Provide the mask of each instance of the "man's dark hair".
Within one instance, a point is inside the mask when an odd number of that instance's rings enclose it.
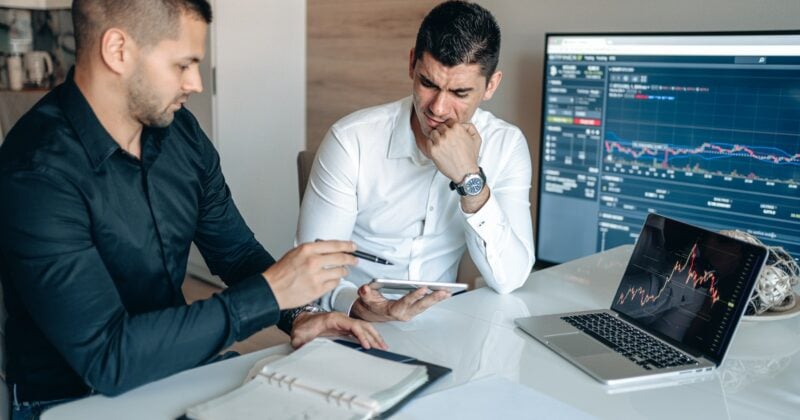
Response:
[[[490,12],[479,5],[462,1],[449,1],[440,4],[431,10],[424,19],[418,31],[415,48],[414,59],[415,63],[427,52],[438,61],[446,66],[451,67],[461,64],[479,64],[482,74],[487,80],[495,71],[498,64],[501,38],[499,26]]]
[[[79,57],[97,41],[107,29],[115,27],[125,30],[142,46],[153,46],[163,39],[177,38],[179,29],[178,21],[182,13],[188,13],[211,24],[212,16],[211,7],[207,0],[74,0],[72,6],[72,15],[76,46],[76,56]]]

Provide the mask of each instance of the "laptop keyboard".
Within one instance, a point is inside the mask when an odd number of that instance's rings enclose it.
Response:
[[[606,313],[595,313],[561,317],[562,319],[647,370],[698,364],[697,361],[657,340],[622,321]]]

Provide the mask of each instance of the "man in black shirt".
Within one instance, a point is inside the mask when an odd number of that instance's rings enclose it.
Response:
[[[204,54],[205,39],[212,12],[206,0],[74,0],[73,9],[78,59],[66,82],[53,90],[14,126],[0,150],[0,268],[7,307],[7,374],[16,418],[34,418],[50,403],[95,393],[115,395],[135,387],[214,360],[228,346],[276,323],[292,335],[292,344],[297,347],[319,335],[354,334],[365,347],[386,348],[380,336],[370,324],[335,313],[316,313],[316,308],[304,306],[334,287],[355,261],[353,242],[331,240],[298,246],[276,262],[255,239],[234,204],[219,167],[219,157],[190,112],[181,107],[190,93],[202,91],[198,65]],[[208,299],[187,305],[181,291],[191,241],[196,243],[212,272],[219,275],[230,287]]]

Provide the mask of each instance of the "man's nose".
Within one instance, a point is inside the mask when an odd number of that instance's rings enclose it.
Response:
[[[192,66],[192,68],[184,77],[183,83],[182,87],[183,91],[191,93],[201,93],[203,90],[202,79],[200,75],[199,66]]]
[[[447,101],[446,92],[439,91],[436,95],[431,103],[429,107],[431,113],[436,116],[443,116],[447,114]]]

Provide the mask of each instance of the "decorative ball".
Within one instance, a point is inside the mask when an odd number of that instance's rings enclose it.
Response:
[[[751,234],[737,230],[724,230],[720,233],[737,239],[767,247],[769,251],[767,262],[760,275],[749,302],[747,310],[747,315],[761,314],[767,311],[781,312],[791,310],[797,303],[797,296],[792,288],[800,282],[800,267],[794,259],[782,247],[773,247],[764,245],[760,240]]]

